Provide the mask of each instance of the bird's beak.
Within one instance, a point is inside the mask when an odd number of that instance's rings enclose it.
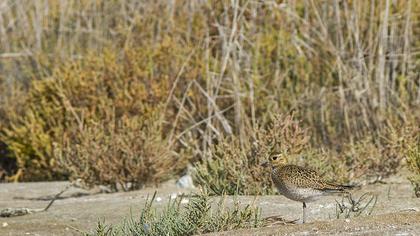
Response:
[[[268,161],[263,161],[265,162],[261,163],[261,166],[264,167],[268,167],[269,163]]]

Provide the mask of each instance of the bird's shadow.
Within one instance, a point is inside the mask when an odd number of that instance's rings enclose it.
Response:
[[[300,219],[291,220],[287,220],[280,216],[281,215],[276,215],[274,216],[270,216],[263,219],[263,223],[264,227],[269,227],[281,225],[293,225],[298,224],[298,223]]]

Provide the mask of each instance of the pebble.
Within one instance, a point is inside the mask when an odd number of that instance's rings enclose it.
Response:
[[[190,200],[185,198],[181,200],[181,204],[185,204],[189,202],[189,201]]]

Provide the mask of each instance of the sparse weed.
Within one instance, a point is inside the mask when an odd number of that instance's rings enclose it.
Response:
[[[336,201],[336,219],[345,218],[349,218],[361,216],[363,214],[367,215],[371,215],[371,214],[375,207],[377,202],[377,196],[371,193],[365,193],[355,200],[351,194],[347,194],[343,196],[341,202]]]

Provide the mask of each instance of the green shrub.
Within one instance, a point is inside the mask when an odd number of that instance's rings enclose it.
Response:
[[[300,128],[298,121],[294,120],[293,116],[279,115],[274,117],[269,126],[265,129],[262,128],[256,131],[254,140],[250,140],[242,146],[238,139],[234,137],[223,139],[211,149],[209,156],[197,164],[194,178],[196,183],[210,193],[218,195],[225,194],[248,194],[252,195],[273,193],[270,171],[265,168],[261,167],[261,163],[267,160],[268,155],[272,152],[277,151],[286,151],[290,155],[294,155],[300,153],[304,148],[308,146],[309,137],[306,130]]]
[[[417,143],[413,143],[413,144],[407,151],[407,160],[410,171],[411,170],[412,174],[409,178],[413,186],[413,189],[417,197],[420,197],[420,136],[418,136],[417,139]]]
[[[410,125],[403,125],[399,127],[394,127],[390,126],[383,129],[378,137],[367,136],[353,143],[346,143],[341,146],[341,150],[327,149],[317,149],[313,147],[303,151],[298,159],[293,160],[295,163],[315,169],[327,179],[337,181],[342,183],[349,182],[371,181],[372,180],[390,176],[398,171],[403,161],[406,152],[415,141],[418,130]]]
[[[212,194],[219,195],[227,194],[231,195],[235,194],[250,195],[274,193],[271,187],[270,173],[260,167],[261,159],[257,156],[253,156],[249,149],[242,150],[237,140],[224,139],[212,149],[210,155],[204,158],[204,160],[196,165],[193,177],[196,184],[207,191]]]
[[[207,157],[196,165],[196,170],[193,176],[197,184],[211,193],[216,195],[227,194],[273,194],[273,190],[271,180],[270,171],[261,167],[260,164],[271,151],[286,151],[289,163],[304,166],[315,170],[324,178],[331,181],[343,183],[351,182],[356,183],[389,176],[396,173],[404,157],[405,150],[413,143],[419,131],[410,126],[402,126],[397,128],[389,127],[384,130],[379,137],[375,138],[367,136],[363,139],[356,142],[343,145],[341,150],[325,149],[312,146],[308,143],[309,138],[307,130],[301,128],[301,123],[297,121],[291,116],[276,116],[267,128],[259,129],[255,134],[255,138],[242,146],[238,138],[225,138],[213,147]]]
[[[7,82],[5,78],[0,75],[0,139],[0,180],[8,179],[8,177],[15,175],[18,170],[17,167],[16,159],[11,153],[3,139],[2,134],[4,130],[9,127],[11,120],[15,120],[22,113],[21,109],[25,101],[26,95],[21,85],[15,81]]]
[[[104,156],[112,154],[114,159],[123,162],[129,161],[123,155],[140,156],[146,155],[155,156],[165,153],[161,160],[156,160],[156,167],[160,166],[159,161],[169,162],[163,166],[174,162],[174,155],[170,155],[167,148],[158,148],[167,145],[164,135],[164,117],[166,113],[160,105],[166,100],[169,92],[168,85],[170,81],[166,75],[173,72],[172,63],[167,58],[161,59],[160,50],[137,49],[129,52],[119,59],[115,53],[109,51],[100,56],[91,55],[82,62],[69,62],[56,70],[51,78],[33,81],[29,89],[26,101],[23,105],[23,115],[11,120],[10,125],[3,130],[2,139],[16,158],[19,170],[13,178],[17,180],[40,180],[61,179],[69,176],[86,177],[67,164],[78,160],[66,160],[62,166],[54,155],[53,143],[62,151],[63,157],[74,158],[72,152],[83,154],[91,153],[86,145],[94,143]],[[144,138],[151,134],[150,141],[138,140],[140,144],[136,146],[135,154],[129,154],[122,152],[123,146],[116,149],[117,145],[128,145],[133,147],[135,140],[127,140],[131,138]],[[153,168],[149,171],[144,170],[143,174],[135,173],[125,173],[137,177],[141,175],[160,175],[163,171]],[[152,75],[148,64],[162,60],[159,72]],[[103,177],[96,182],[109,182],[108,177]],[[147,163],[139,166],[147,167],[154,166],[154,163]],[[155,179],[152,177],[143,177],[139,181]],[[162,45],[161,50],[166,51],[168,46]],[[142,153],[141,148],[151,149]],[[120,140],[109,140],[111,136]],[[97,156],[92,156],[92,160],[96,160]],[[102,135],[101,139],[94,135]],[[92,183],[92,177],[87,181]],[[107,168],[116,168],[111,165]],[[82,159],[88,157],[84,155]],[[185,163],[180,160],[180,164]]]
[[[259,209],[252,205],[240,206],[239,201],[235,200],[232,207],[226,207],[224,197],[221,198],[213,210],[214,202],[205,194],[192,195],[188,198],[189,202],[186,206],[182,206],[182,197],[168,202],[170,203],[160,212],[152,207],[156,194],[156,192],[151,199],[146,202],[144,207],[141,212],[140,219],[132,219],[126,220],[121,225],[113,226],[99,223],[94,234],[100,236],[111,235],[192,235],[231,230],[243,228],[250,228],[260,226],[262,222]]]
[[[69,175],[71,179],[81,179],[83,184],[88,187],[92,187],[96,185],[102,185],[109,186],[111,190],[116,191],[120,188],[125,191],[134,189],[138,189],[148,184],[157,184],[169,178],[186,166],[185,159],[177,158],[169,148],[168,143],[162,136],[162,111],[158,109],[148,118],[137,116],[128,118],[124,117],[117,121],[114,117],[109,120],[104,120],[97,123],[91,123],[84,125],[83,129],[72,135],[72,139],[64,142],[62,148],[56,143],[55,156],[61,166]]]

